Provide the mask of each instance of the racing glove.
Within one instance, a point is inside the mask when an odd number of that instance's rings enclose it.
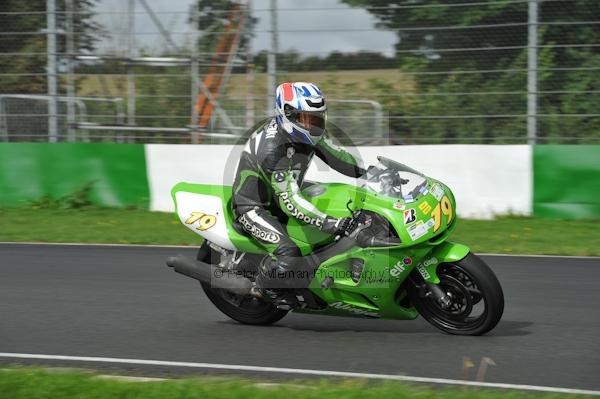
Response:
[[[347,217],[339,218],[327,217],[323,222],[321,229],[323,232],[334,235],[345,235],[347,230],[351,226],[352,218]]]

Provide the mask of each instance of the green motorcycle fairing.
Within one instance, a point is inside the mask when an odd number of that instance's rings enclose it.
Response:
[[[355,317],[377,317],[391,319],[415,319],[418,314],[407,299],[407,294],[402,285],[411,272],[416,269],[427,283],[439,284],[436,270],[439,264],[458,261],[468,254],[469,248],[463,245],[451,243],[446,240],[456,226],[455,201],[451,191],[443,184],[427,177],[420,194],[413,199],[406,199],[382,195],[366,188],[338,183],[324,183],[311,186],[303,191],[304,196],[319,209],[334,217],[350,217],[353,211],[362,210],[373,212],[385,217],[392,225],[401,242],[397,246],[363,248],[355,246],[322,262],[309,286],[310,291],[327,303],[328,307],[322,310],[298,309],[293,311]],[[179,183],[171,191],[177,208],[177,194],[181,192],[194,193],[219,197],[223,204],[223,217],[229,240],[237,251],[261,254],[265,251],[250,237],[233,229],[233,216],[230,209],[231,187],[225,186]],[[333,238],[312,225],[305,225],[291,218],[287,227],[291,238],[301,250],[303,255],[311,253],[316,247],[333,242]],[[321,285],[328,276],[334,279],[334,285],[324,290]],[[188,215],[179,214],[180,219],[185,225]],[[197,233],[204,235],[190,224],[186,225]],[[198,203],[198,211],[202,211],[202,204]]]

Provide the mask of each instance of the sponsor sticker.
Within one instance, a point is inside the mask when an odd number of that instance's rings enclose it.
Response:
[[[406,225],[412,223],[416,221],[416,210],[413,208],[412,208],[404,211],[404,224]]]
[[[390,275],[393,277],[399,277],[405,270],[405,266],[411,265],[412,263],[412,258],[408,257],[404,257],[402,260],[397,262],[390,270]]]
[[[401,275],[405,270],[405,265],[401,262],[403,261],[398,261],[390,270],[390,275],[393,277],[397,277]]]
[[[426,269],[422,264],[419,264],[417,267],[418,270],[424,279],[427,280],[431,277],[429,273]]]
[[[362,281],[366,284],[374,285],[379,284],[389,284],[390,280],[388,279],[390,278],[374,276],[376,277],[365,277]]]
[[[417,269],[424,279],[430,279],[430,275],[426,268],[427,267],[429,266],[438,264],[438,261],[436,257],[432,257],[417,265]]]
[[[304,222],[304,223],[313,225],[319,227],[322,225],[322,220],[318,218],[306,215],[295,206],[290,199],[288,192],[283,192],[279,194],[280,198],[283,203],[283,205],[292,216]]]
[[[402,203],[398,201],[393,204],[393,208],[399,210],[403,210],[405,209],[405,205]]]
[[[275,120],[272,120],[270,124],[266,127],[265,132],[266,133],[265,136],[267,139],[271,139],[276,136],[277,132],[277,125]]]
[[[428,227],[422,221],[418,221],[418,222],[411,226],[407,228],[409,235],[414,242],[423,236],[428,233]]]
[[[440,201],[444,194],[444,192],[440,185],[438,184],[436,184],[431,187],[431,191],[432,195],[436,198],[436,200]]]
[[[255,237],[263,241],[271,243],[279,243],[281,238],[280,235],[275,232],[263,229],[258,226],[250,221],[245,214],[238,219],[244,228],[248,232]]]
[[[432,207],[427,201],[423,201],[418,207],[425,215],[427,215],[431,212],[432,208]]]
[[[433,257],[423,262],[423,266],[428,267],[428,266],[438,264],[438,262],[437,258]]]
[[[426,223],[425,221],[425,225],[426,225],[428,229],[433,227],[435,226],[435,222],[434,218],[430,218]]]

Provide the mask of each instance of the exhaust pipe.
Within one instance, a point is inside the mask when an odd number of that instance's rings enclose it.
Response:
[[[215,266],[199,261],[188,258],[182,255],[178,255],[173,257],[169,257],[166,262],[168,266],[173,268],[176,272],[210,285],[213,288],[218,288],[227,290],[238,295],[245,295],[250,294],[253,287],[252,281],[247,278],[237,274],[228,272]]]

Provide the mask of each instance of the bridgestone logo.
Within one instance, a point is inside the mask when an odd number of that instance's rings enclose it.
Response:
[[[263,241],[273,243],[279,243],[281,238],[279,234],[271,231],[261,229],[258,226],[247,219],[245,213],[239,220],[243,227],[247,231],[253,236]]]
[[[317,227],[321,227],[322,223],[322,220],[318,218],[313,218],[307,215],[302,212],[293,204],[289,198],[289,194],[286,192],[280,193],[280,197],[283,201],[283,204],[290,214],[297,219],[305,223],[317,226]]]

